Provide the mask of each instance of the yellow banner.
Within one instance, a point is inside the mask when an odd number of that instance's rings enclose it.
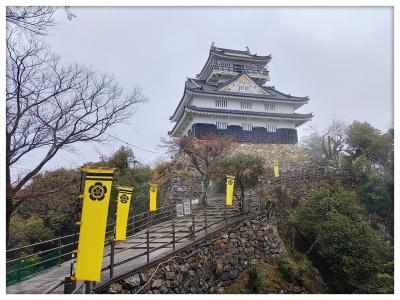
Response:
[[[279,166],[277,161],[275,161],[273,167],[274,165],[274,177],[279,177]]]
[[[116,227],[115,240],[126,240],[127,223],[131,199],[131,197],[133,189],[132,187],[118,186],[117,209],[116,223]]]
[[[231,206],[232,204],[233,195],[234,187],[234,180],[235,178],[236,177],[227,175],[226,192],[226,205],[227,205]]]
[[[100,282],[101,271],[102,267],[105,235],[109,202],[112,185],[113,175],[116,168],[96,168],[86,167],[81,170],[86,172],[80,228],[79,242],[77,252],[76,271],[73,280],[92,281]]]
[[[149,211],[156,211],[157,209],[157,185],[155,184],[150,184],[150,196],[149,207]]]

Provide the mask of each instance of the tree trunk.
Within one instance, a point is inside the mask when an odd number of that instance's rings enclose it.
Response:
[[[207,206],[208,190],[210,182],[210,179],[208,175],[204,175],[202,179],[202,189],[201,202],[203,207],[206,208]]]
[[[240,200],[240,202],[243,209],[244,207],[244,189],[241,189]]]
[[[11,216],[14,209],[12,198],[13,198],[13,191],[11,183],[10,170],[9,165],[7,165],[6,168],[6,248],[8,247],[9,241],[9,233]]]
[[[245,190],[244,186],[240,180],[238,180],[239,190],[240,188],[240,194],[239,207],[240,207],[243,212],[244,210],[244,194]]]
[[[8,248],[9,242],[9,237],[10,223],[11,217],[13,210],[12,205],[12,201],[7,200],[6,203],[6,249]]]
[[[308,256],[311,252],[316,244],[318,243],[320,236],[318,235],[314,242],[312,244],[309,248],[305,253],[305,255],[306,255]]]

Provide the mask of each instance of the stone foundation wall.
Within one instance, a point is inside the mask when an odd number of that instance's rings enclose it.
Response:
[[[278,161],[280,170],[284,171],[287,169],[305,167],[309,166],[313,164],[311,158],[308,153],[296,145],[270,144],[238,143],[233,143],[230,153],[226,156],[234,155],[238,153],[248,153],[258,155],[264,158],[266,167],[269,170],[266,172],[272,172],[274,161]],[[190,158],[185,154],[181,152],[174,158],[174,172],[171,173],[171,186],[169,187],[169,191],[168,203],[180,203],[182,199],[186,199],[190,198],[188,192],[193,188],[194,190],[201,191],[201,180],[197,171],[190,166]],[[217,182],[214,186],[214,192],[224,192],[224,182]]]
[[[267,166],[273,167],[273,161],[278,161],[281,168],[288,166],[295,167],[301,167],[311,165],[312,161],[310,156],[307,152],[296,145],[269,144],[240,143],[235,143],[232,149],[232,155],[238,153],[248,153],[255,154],[261,156],[265,159]]]
[[[233,155],[239,153],[248,153],[258,155],[264,158],[267,165],[272,167],[274,161],[278,161],[281,168],[288,166],[295,167],[302,167],[309,166],[313,164],[311,156],[304,150],[297,145],[279,144],[266,144],[244,143],[234,142],[228,155]],[[183,153],[179,153],[174,160],[176,163],[180,164],[182,169],[188,170],[188,166],[190,165],[189,158]],[[195,177],[198,174],[194,171],[191,171]]]
[[[148,281],[156,270],[154,265],[117,283],[112,284],[108,289],[108,293],[135,293],[141,289],[140,293],[218,293],[229,292],[229,287],[239,276],[243,272],[247,272],[251,265],[256,265],[260,262],[274,263],[276,256],[286,254],[285,246],[280,238],[276,227],[268,222],[264,216],[260,216],[250,221],[244,221],[235,227],[228,228],[224,232],[210,236],[203,244],[193,246],[177,254],[177,258],[167,259],[161,264],[150,282]]]

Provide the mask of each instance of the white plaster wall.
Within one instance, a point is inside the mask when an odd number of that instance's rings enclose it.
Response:
[[[278,103],[272,101],[269,103],[275,103],[275,111],[266,111],[264,104],[267,102],[244,100],[246,99],[240,100],[223,98],[211,97],[207,97],[193,96],[190,102],[189,100],[189,105],[193,105],[198,107],[213,108],[218,109],[215,104],[215,101],[219,99],[227,101],[227,108],[219,108],[222,109],[241,110],[241,102],[252,102],[252,109],[247,111],[267,112],[276,113],[282,113],[291,114],[295,112],[294,105],[290,104],[286,104]]]
[[[217,121],[227,122],[229,127],[229,125],[236,125],[240,126],[244,123],[253,125],[253,127],[264,127],[267,125],[275,125],[279,128],[283,128],[296,129],[294,121],[272,120],[264,120],[248,118],[229,118],[209,116],[194,116],[194,117],[187,126],[184,131],[184,134],[186,134],[193,124],[200,123],[212,124],[215,125]]]

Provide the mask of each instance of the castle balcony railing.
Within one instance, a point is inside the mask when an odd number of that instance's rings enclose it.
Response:
[[[230,66],[226,66],[218,64],[213,64],[212,68],[215,70],[219,71],[232,72],[237,73],[244,72],[247,74],[255,76],[269,76],[269,71],[263,68],[249,68],[245,66],[239,66],[241,65],[235,66],[236,65]]]

